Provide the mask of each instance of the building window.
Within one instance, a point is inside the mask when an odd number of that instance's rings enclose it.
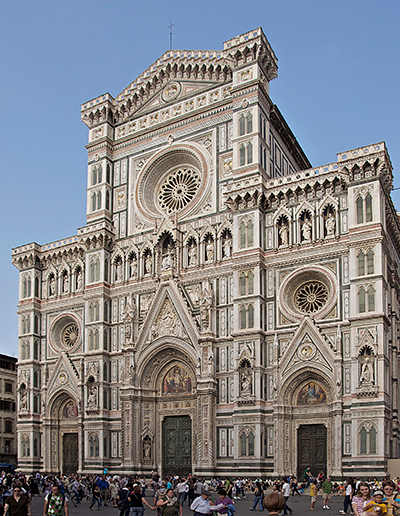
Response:
[[[358,255],[358,275],[361,276],[367,274],[369,275],[374,274],[374,254],[373,250],[370,249],[365,255],[363,251],[361,251]]]
[[[240,454],[242,457],[245,456],[254,456],[254,435],[251,431],[247,436],[245,432],[243,432],[240,436]]]
[[[254,326],[254,309],[253,305],[249,305],[248,310],[248,328],[253,328]]]
[[[246,150],[244,145],[243,144],[240,146],[239,155],[239,162],[240,166],[244,166],[245,164],[245,152]]]
[[[13,384],[8,382],[5,382],[5,392],[8,393],[12,393],[13,391]]]
[[[247,116],[247,133],[251,133],[253,129],[253,118],[251,113],[250,112]]]
[[[243,305],[240,309],[239,313],[240,315],[240,329],[246,329],[246,307],[244,306]]]
[[[92,166],[92,185],[95,185],[102,182],[102,165]]]
[[[246,276],[243,272],[240,276],[239,282],[240,286],[240,295],[242,296],[246,295]]]
[[[100,191],[98,191],[97,194],[97,208],[98,210],[101,209],[102,205],[102,195]]]
[[[373,220],[372,201],[372,196],[368,193],[364,199],[361,195],[357,197],[356,203],[357,217],[357,224],[361,224],[365,222],[370,222]]]
[[[239,119],[239,135],[242,136],[245,134],[245,118],[243,114]]]
[[[359,305],[359,312],[361,313],[375,311],[375,289],[370,285],[367,290],[363,287],[360,288],[358,293]]]
[[[358,275],[360,276],[365,275],[365,256],[363,252],[361,251],[358,255]]]
[[[374,252],[371,250],[370,249],[367,253],[367,274],[374,274]]]
[[[254,228],[253,223],[250,219],[247,223],[243,221],[241,223],[239,227],[239,245],[241,249],[248,247],[252,247],[254,244]]]
[[[94,192],[91,197],[91,211],[95,211],[96,209],[96,195]]]
[[[240,329],[253,328],[254,326],[254,306],[251,304],[247,305],[243,305],[240,307],[239,314]]]
[[[23,298],[30,297],[31,295],[31,280],[30,276],[26,276],[23,281]]]
[[[5,433],[13,433],[13,421],[11,420],[5,420],[5,424],[4,429],[5,429]]]
[[[90,267],[89,272],[90,270],[90,281],[91,283],[99,281],[100,277],[100,262],[98,257],[92,259],[90,263]]]
[[[363,455],[376,454],[377,452],[377,432],[374,426],[366,425],[360,429],[359,434],[359,453]]]
[[[250,141],[247,145],[247,163],[249,164],[253,162],[253,146],[251,142]]]
[[[89,437],[89,456],[92,457],[99,457],[99,437],[95,434],[91,434]]]

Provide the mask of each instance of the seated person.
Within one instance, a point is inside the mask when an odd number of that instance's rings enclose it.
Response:
[[[280,511],[284,509],[286,502],[284,496],[280,494],[276,493],[272,493],[265,496],[263,502],[264,507],[269,511],[269,515],[279,515]]]

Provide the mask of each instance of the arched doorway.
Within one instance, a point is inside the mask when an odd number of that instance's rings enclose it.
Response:
[[[295,474],[302,481],[306,468],[310,468],[312,475],[317,476],[319,472],[323,471],[325,475],[331,474],[335,467],[335,447],[337,442],[334,406],[335,401],[332,396],[333,388],[328,379],[322,376],[319,372],[310,369],[296,372],[287,381],[282,390],[283,397],[281,398],[285,414],[279,424],[281,431],[278,438],[278,453],[279,461],[277,473],[282,474]],[[328,443],[333,443],[333,446],[328,447]]]
[[[56,399],[53,404],[51,412],[51,464],[49,469],[53,472],[60,472],[66,475],[78,472],[79,466],[79,448],[78,415],[78,403],[67,393],[62,393]]]

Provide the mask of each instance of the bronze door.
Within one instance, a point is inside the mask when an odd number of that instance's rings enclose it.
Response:
[[[328,475],[326,462],[327,452],[327,428],[323,425],[301,425],[298,430],[298,463],[297,474],[299,481],[303,481],[305,469],[309,467],[313,477],[314,475],[316,478],[320,471],[323,471],[326,477]]]
[[[63,435],[62,445],[63,447],[62,453],[63,459],[63,469],[62,473],[65,475],[69,475],[77,472],[78,468],[78,433],[68,433]]]
[[[173,475],[186,476],[192,472],[191,445],[191,421],[189,416],[173,416],[166,417],[163,423],[163,478]]]

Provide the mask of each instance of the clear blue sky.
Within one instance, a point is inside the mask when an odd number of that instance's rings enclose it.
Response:
[[[76,234],[77,228],[85,225],[86,195],[87,129],[80,121],[80,104],[105,92],[117,95],[169,47],[169,22],[174,22],[173,46],[177,49],[221,49],[224,41],[261,25],[279,60],[279,76],[271,85],[270,96],[279,107],[314,167],[334,161],[338,152],[385,140],[391,157],[395,175],[395,186],[400,187],[400,109],[399,105],[400,21],[400,1],[207,1],[156,2],[150,1],[4,1],[0,2],[1,13],[1,170],[0,353],[14,354],[17,349],[17,316],[18,272],[11,264],[11,248],[34,241],[43,244]],[[400,211],[400,190],[392,193],[396,206]]]

